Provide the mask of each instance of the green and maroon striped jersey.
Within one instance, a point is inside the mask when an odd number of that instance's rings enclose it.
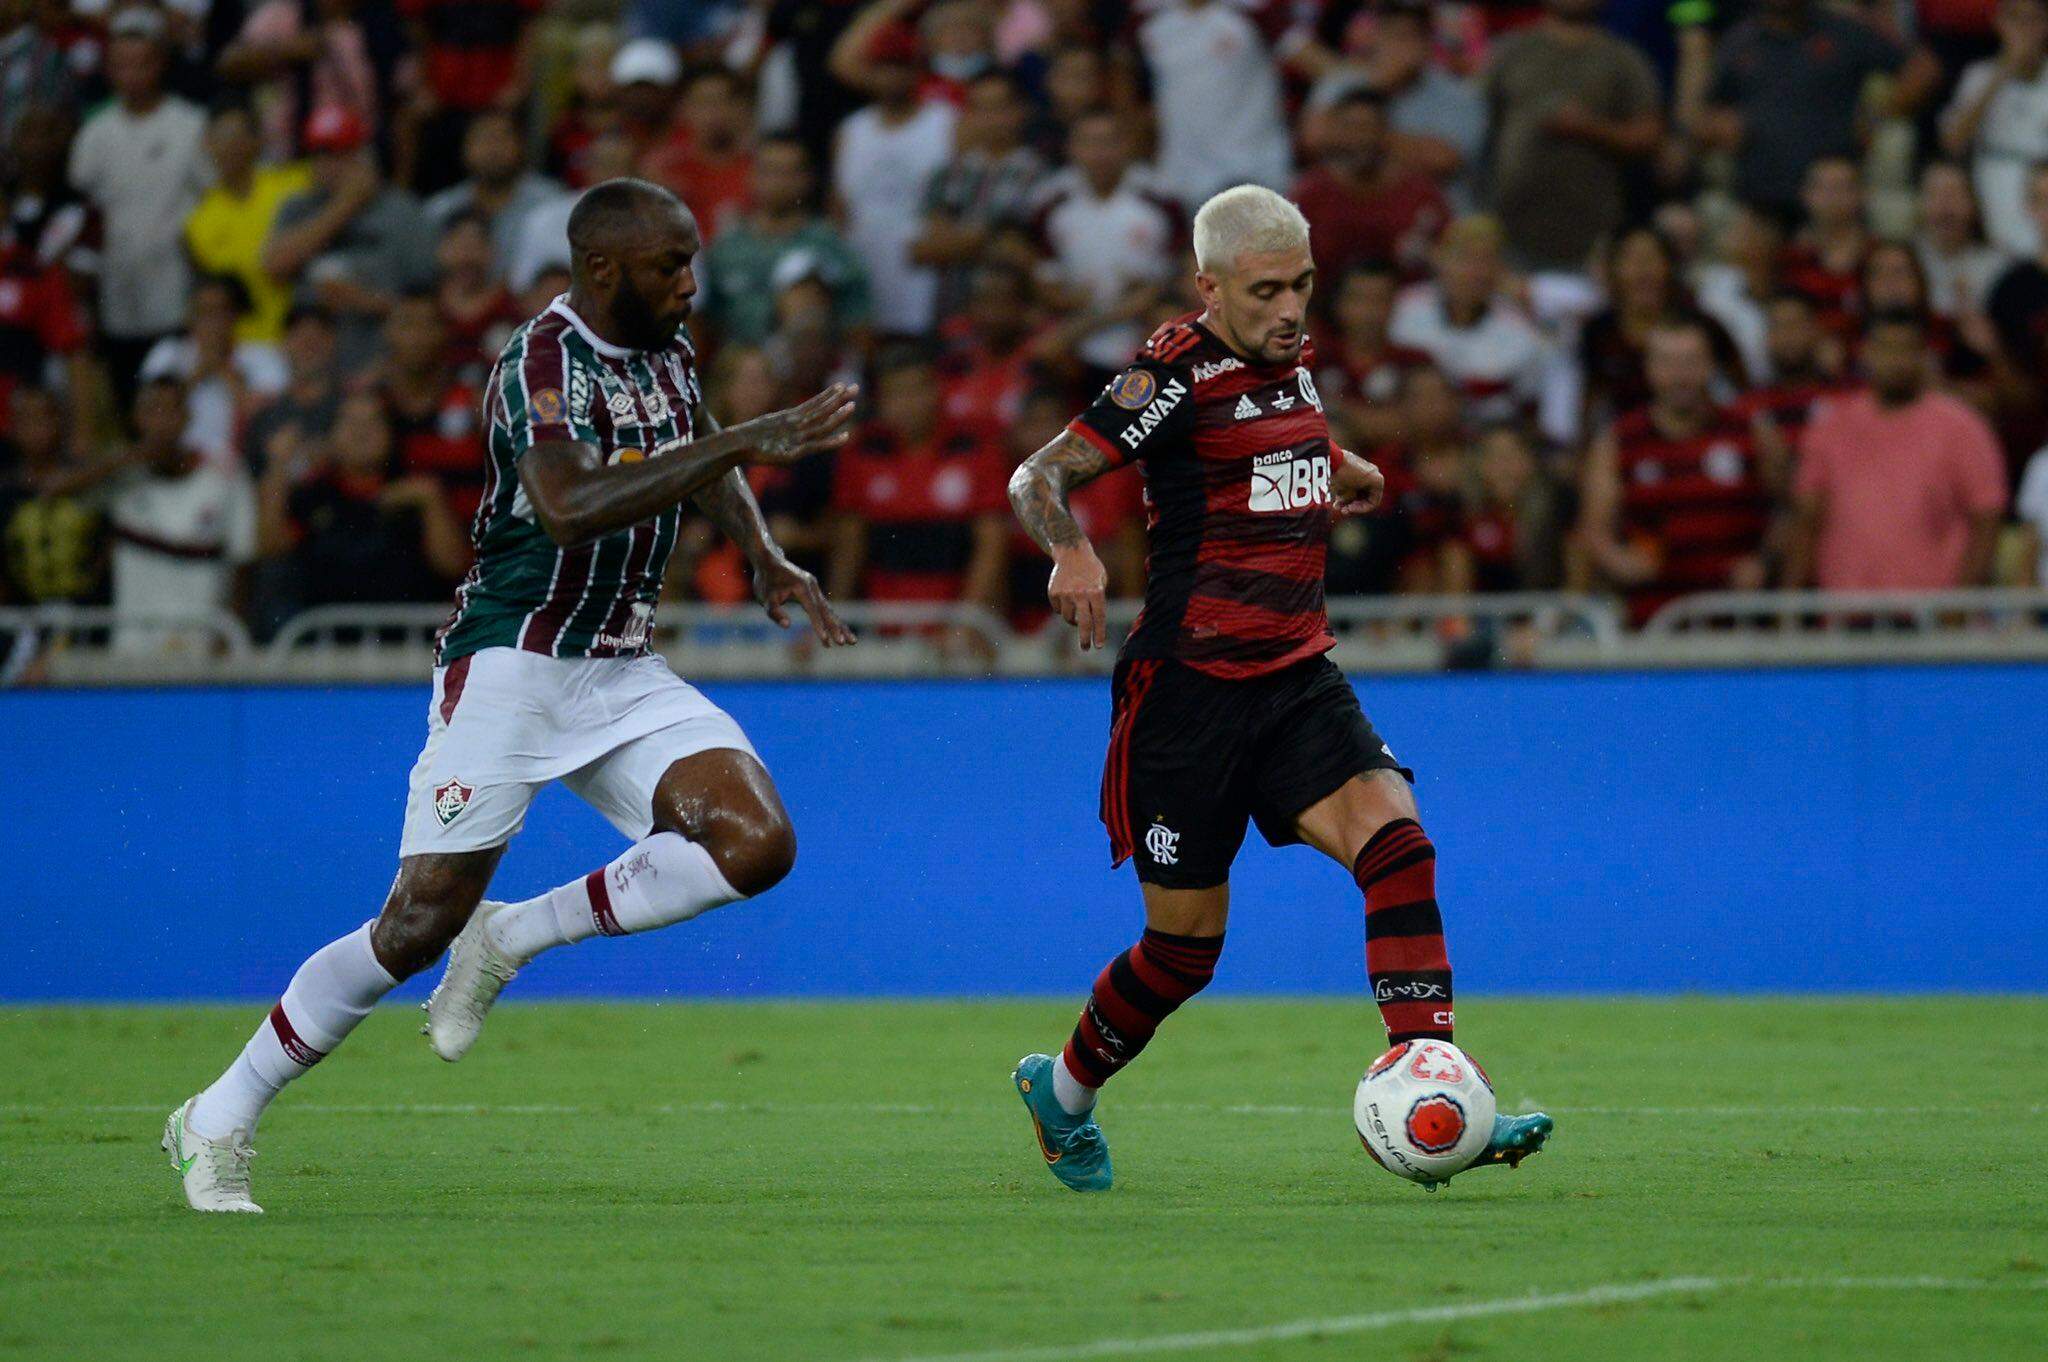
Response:
[[[565,294],[512,335],[493,368],[482,399],[488,434],[486,487],[471,527],[476,562],[456,592],[453,613],[438,637],[437,666],[487,647],[506,646],[563,658],[630,656],[645,652],[665,569],[679,533],[680,507],[588,543],[559,548],[540,525],[519,481],[517,463],[537,443],[571,441],[592,444],[610,464],[646,458],[665,442],[689,438],[700,393],[693,348],[685,330],[660,350],[632,351],[604,341],[571,309]]]

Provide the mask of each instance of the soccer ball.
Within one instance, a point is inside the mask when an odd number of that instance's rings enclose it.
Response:
[[[1354,1101],[1354,1124],[1366,1150],[1385,1170],[1432,1189],[1469,1165],[1487,1147],[1496,1117],[1496,1098],[1483,1069],[1459,1048],[1445,1041],[1427,1040],[1400,1043],[1375,1060],[1358,1083]]]

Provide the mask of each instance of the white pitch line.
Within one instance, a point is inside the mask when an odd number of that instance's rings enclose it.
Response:
[[[1053,1345],[865,1360],[869,1362],[1066,1362],[1070,1359],[1127,1357],[1366,1333],[1412,1324],[1448,1324],[1473,1319],[1633,1303],[1671,1296],[1710,1293],[1744,1288],[1915,1291],[2041,1290],[2048,1282],[2003,1283],[1921,1276],[1877,1278],[1740,1278],[1684,1277],[1648,1282],[1603,1284],[1573,1292],[1523,1295],[1490,1300],[1286,1322],[1260,1326]]]
[[[834,1113],[879,1116],[968,1116],[987,1110],[983,1107],[939,1104],[704,1100],[650,1105],[511,1103],[388,1103],[354,1104],[288,1103],[285,1110],[308,1115],[362,1116],[623,1115],[686,1116],[694,1115]],[[1853,1118],[1943,1114],[1954,1110],[1947,1106],[1766,1105],[1630,1106],[1626,1107],[1553,1105],[1542,1108],[1556,1115],[1575,1116],[1675,1118],[1773,1116],[1849,1117]],[[1114,1104],[1113,1112],[1331,1118],[1342,1106],[1137,1102]],[[33,1115],[61,1113],[119,1115],[169,1111],[170,1101],[155,1103],[92,1104],[0,1103],[0,1114]],[[2048,1112],[2048,1104],[1992,1106],[1981,1108],[2034,1117]]]

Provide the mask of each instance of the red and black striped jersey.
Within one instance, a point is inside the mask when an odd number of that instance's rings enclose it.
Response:
[[[1121,658],[1172,658],[1217,677],[1237,679],[1273,672],[1332,647],[1324,600],[1325,559],[1331,524],[1332,444],[1312,372],[1316,357],[1308,344],[1295,364],[1269,365],[1247,362],[1191,314],[1158,329],[1139,355],[1068,428],[1097,446],[1117,464],[1138,461],[1145,481],[1150,544],[1145,605],[1121,651]]]
[[[1639,623],[1668,601],[1688,592],[1726,588],[1738,560],[1759,553],[1769,526],[1769,506],[1748,416],[1735,408],[1717,408],[1695,435],[1669,436],[1656,423],[1649,408],[1638,408],[1617,419],[1614,429],[1622,494],[1622,536],[1651,548],[1660,565],[1656,578],[1629,593],[1631,616]]]

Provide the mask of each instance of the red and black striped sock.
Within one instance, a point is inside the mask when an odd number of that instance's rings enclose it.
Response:
[[[1354,865],[1354,876],[1366,900],[1366,963],[1369,981],[1393,1044],[1418,1039],[1453,1039],[1452,977],[1435,890],[1435,849],[1417,821],[1404,818],[1387,823],[1366,843]]]
[[[1097,1089],[1141,1052],[1166,1017],[1210,982],[1223,945],[1223,936],[1199,937],[1170,934],[1147,928],[1138,943],[1112,961],[1100,974],[1062,1057],[1069,1073],[1086,1086]]]

